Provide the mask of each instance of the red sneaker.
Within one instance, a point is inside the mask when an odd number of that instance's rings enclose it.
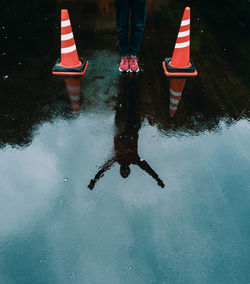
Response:
[[[122,57],[121,60],[119,68],[120,73],[121,72],[129,72],[129,59],[127,55],[126,57]]]
[[[138,61],[139,61],[137,57],[132,57],[129,59],[130,71],[133,72],[137,72],[135,73],[139,72],[139,68]]]

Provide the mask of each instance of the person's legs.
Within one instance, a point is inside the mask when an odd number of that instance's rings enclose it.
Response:
[[[129,47],[128,38],[128,24],[130,8],[130,4],[131,0],[115,0],[116,17],[117,33],[118,36],[119,46],[121,53],[122,57],[126,57],[128,54]]]
[[[144,29],[146,14],[147,0],[131,0],[132,5],[131,9],[131,54],[132,56],[136,56],[140,48],[142,41]]]

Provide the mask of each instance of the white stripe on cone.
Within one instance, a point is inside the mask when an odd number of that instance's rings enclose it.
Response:
[[[178,37],[179,38],[185,37],[190,35],[190,30],[183,32],[179,32]]]
[[[189,46],[190,45],[190,41],[185,41],[187,42],[180,43],[176,43],[175,48],[184,48]]]
[[[75,44],[71,46],[66,48],[61,48],[61,54],[64,54],[72,52],[75,50],[76,50],[76,45]]]
[[[61,27],[66,27],[71,25],[70,22],[70,20],[64,20],[66,21],[61,21]]]
[[[179,100],[171,98],[170,101],[173,105],[174,104],[178,105],[179,101]]]
[[[181,22],[181,26],[186,26],[190,24],[190,19],[186,20],[184,20]]]
[[[61,35],[61,40],[63,41],[68,40],[73,38],[73,33],[72,32],[67,34]]]
[[[175,112],[177,110],[177,106],[173,107],[175,106],[170,105],[170,109],[174,110]]]
[[[175,96],[181,96],[182,94],[182,92],[176,92],[171,89],[170,88],[170,93]]]
[[[78,94],[78,96],[70,95],[70,99],[74,101],[79,101],[79,97],[80,98]]]
[[[79,91],[78,92],[80,91],[80,87],[78,86],[71,86],[67,85],[67,89],[70,91],[75,92]]]

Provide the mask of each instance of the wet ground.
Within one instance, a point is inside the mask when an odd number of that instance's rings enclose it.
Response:
[[[149,1],[146,30],[140,60],[143,71],[137,76],[121,76],[118,71],[119,56],[115,31],[113,1],[54,1],[12,2],[1,0],[0,56],[1,60],[0,105],[0,284],[21,283],[110,283],[250,283],[250,277],[250,181],[249,177],[250,103],[249,98],[250,48],[249,27],[250,1],[198,1]],[[169,82],[163,74],[161,63],[166,56],[171,56],[183,10],[186,5],[190,5],[192,17],[191,56],[197,67],[200,76],[187,82],[175,109],[170,111],[170,85],[178,90],[185,82]],[[85,76],[80,79],[67,79],[52,76],[51,70],[59,55],[60,39],[60,8],[68,8],[79,54],[89,60],[89,65]]]

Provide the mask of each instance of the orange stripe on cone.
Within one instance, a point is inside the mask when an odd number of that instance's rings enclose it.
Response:
[[[169,113],[172,118],[175,114],[177,110],[179,102],[180,102],[183,90],[185,85],[186,79],[170,79],[170,111]]]
[[[67,92],[69,96],[72,108],[72,110],[75,115],[79,115],[80,111],[80,97],[81,89],[80,82],[80,78],[66,78],[68,79],[64,79],[65,85],[66,83]]]

